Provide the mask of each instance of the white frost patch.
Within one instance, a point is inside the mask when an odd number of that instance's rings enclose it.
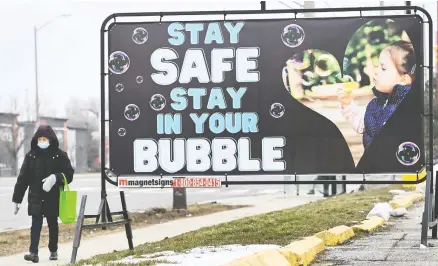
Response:
[[[393,195],[399,195],[406,194],[407,192],[403,190],[390,190],[389,193]]]
[[[152,254],[142,255],[143,258],[133,258],[132,255],[121,260],[110,262],[113,263],[117,263],[132,264],[152,260],[165,260],[173,264],[156,264],[156,266],[168,266],[172,265],[185,266],[219,266],[232,261],[235,259],[266,249],[277,249],[281,247],[277,245],[248,245],[244,246],[240,245],[228,245],[219,247],[209,246],[195,248],[183,253],[178,253],[171,251],[158,252]]]

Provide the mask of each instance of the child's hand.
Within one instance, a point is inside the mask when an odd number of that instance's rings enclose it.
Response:
[[[344,89],[343,88],[339,88],[337,91],[338,99],[341,103],[342,107],[344,107],[344,108],[349,105],[352,100],[352,95]]]

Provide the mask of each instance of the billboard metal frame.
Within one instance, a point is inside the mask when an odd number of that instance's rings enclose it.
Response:
[[[225,21],[227,15],[278,14],[290,14],[294,16],[295,20],[305,19],[307,18],[297,18],[297,14],[308,13],[351,12],[358,12],[358,16],[348,16],[352,17],[365,18],[362,12],[373,11],[405,11],[407,15],[393,15],[396,16],[414,16],[419,11],[427,17],[427,20],[420,20],[420,24],[428,24],[428,30],[427,35],[432,37],[433,31],[432,18],[426,10],[417,6],[364,7],[340,8],[304,9],[291,9],[265,10],[263,0],[261,3],[261,10],[235,10],[213,11],[193,11],[171,12],[146,12],[124,13],[116,13],[109,16],[103,21],[100,32],[101,80],[101,139],[106,140],[106,128],[107,122],[111,124],[111,117],[106,118],[107,113],[111,112],[105,108],[107,98],[105,94],[107,90],[106,81],[111,73],[107,71],[106,63],[107,57],[106,35],[117,22],[117,18],[149,17],[158,17],[158,23],[161,23],[163,16],[191,16],[214,15],[222,15]],[[227,174],[217,175],[225,178],[222,183],[226,186],[233,185],[245,185],[252,184],[256,185],[287,184],[389,184],[418,184],[424,182],[427,178],[427,174],[421,178],[419,177],[420,171],[418,171],[416,180],[367,180],[366,175],[372,175],[393,174],[395,173],[362,173],[363,177],[362,180],[298,180],[297,176],[310,175],[297,173],[288,176],[296,177],[289,181],[283,180],[264,180],[244,181],[230,180]],[[425,164],[424,169],[428,172],[433,172],[433,92],[432,83],[429,81],[429,106],[428,110],[423,110],[422,117],[427,119],[429,128],[428,137],[429,160]],[[116,169],[106,168],[106,163],[105,142],[101,141],[101,167],[102,181],[101,179],[102,190],[105,191],[106,180],[113,185],[117,186],[117,181],[107,176],[111,173],[114,177],[118,177]],[[420,66],[423,70],[427,68],[429,78],[433,77],[433,38],[429,36],[427,47],[424,51]],[[358,175],[353,173],[321,173],[321,175],[336,175],[340,174],[345,175]],[[424,62],[424,55],[428,53],[428,62]],[[189,176],[197,177],[200,174],[194,174]],[[124,22],[118,21],[123,24],[136,22]],[[375,18],[384,16],[368,16]],[[110,148],[109,153],[110,158],[111,151]]]
[[[124,192],[120,191],[123,211],[119,212],[111,212],[107,201],[106,182],[116,186],[118,181],[111,178],[120,176],[110,167],[106,169],[106,124],[111,122],[111,117],[107,118],[106,101],[106,80],[109,76],[106,65],[107,58],[106,53],[106,36],[112,26],[117,23],[117,18],[130,17],[159,17],[159,24],[164,16],[187,16],[222,15],[225,21],[227,15],[289,14],[297,20],[297,14],[310,13],[349,12],[357,12],[357,18],[365,18],[362,12],[373,11],[405,11],[406,16],[412,16],[412,10],[415,16],[418,11],[424,14],[428,20],[420,20],[420,24],[429,24],[427,33],[428,38],[427,47],[424,51],[420,67],[424,70],[423,74],[428,73],[429,79],[433,79],[433,30],[432,19],[429,13],[423,8],[416,6],[364,7],[311,9],[290,9],[266,10],[265,1],[261,1],[261,10],[238,10],[204,11],[159,12],[116,13],[109,16],[103,21],[100,31],[100,57],[101,105],[101,201],[97,215],[85,215],[86,194],[82,199],[80,213],[77,220],[76,231],[72,254],[71,263],[75,263],[81,236],[82,228],[95,228],[100,227],[104,228],[115,226],[125,225],[129,248],[133,249],[131,225],[126,206]],[[429,106],[428,110],[423,110],[422,117],[427,119],[429,128],[428,132],[429,138],[428,146],[429,152],[429,160],[425,164],[426,176],[420,179],[417,171],[417,179],[412,181],[402,180],[367,180],[365,176],[368,173],[363,173],[363,180],[314,180],[310,181],[298,180],[299,173],[295,173],[295,179],[288,181],[229,181],[226,173],[225,180],[221,183],[226,186],[231,185],[241,185],[256,184],[260,185],[283,184],[397,184],[418,184],[426,181],[426,195],[421,234],[421,243],[427,247],[428,230],[432,228],[432,237],[437,239],[437,221],[438,205],[434,203],[438,196],[434,197],[433,148],[433,91],[432,82],[429,82]],[[96,224],[83,225],[84,218],[96,218]],[[121,215],[125,218],[120,221],[112,221],[112,215]],[[424,56],[427,52],[429,61],[424,62]],[[438,182],[435,182],[436,190],[438,190]],[[347,173],[335,173],[332,175],[345,174]],[[384,16],[371,16],[375,18]]]

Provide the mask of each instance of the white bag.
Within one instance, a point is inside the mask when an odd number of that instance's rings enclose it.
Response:
[[[384,219],[386,221],[388,221],[391,215],[391,213],[393,210],[393,209],[389,203],[379,203],[374,206],[374,207],[369,213],[366,218],[368,219],[374,216],[375,217],[380,217]]]
[[[402,216],[406,215],[408,211],[407,210],[406,208],[400,208],[396,209],[393,209],[391,212],[391,216],[399,217]]]

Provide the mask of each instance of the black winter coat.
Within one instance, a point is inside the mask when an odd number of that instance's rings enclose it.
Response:
[[[64,184],[62,173],[64,174],[68,183],[72,183],[74,171],[67,154],[59,148],[59,142],[55,133],[51,127],[47,125],[41,125],[31,140],[31,150],[26,155],[23,162],[15,187],[12,201],[16,203],[21,203],[28,187],[29,187],[28,200],[28,215],[59,216],[59,190]],[[42,189],[43,184],[42,180],[52,174],[56,175],[56,183],[48,193]],[[40,149],[37,145],[37,141],[39,137],[47,137],[50,142],[50,146],[46,150]]]

